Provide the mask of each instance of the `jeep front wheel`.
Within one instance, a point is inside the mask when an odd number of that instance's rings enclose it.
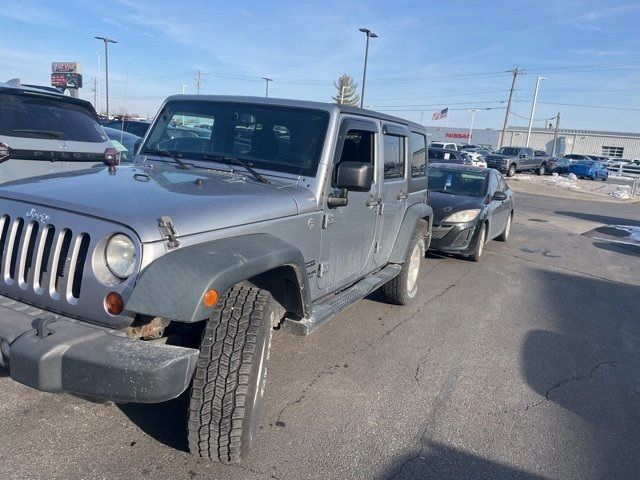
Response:
[[[411,242],[408,255],[404,262],[400,273],[394,278],[381,287],[381,291],[385,301],[399,305],[405,305],[415,297],[417,293],[421,266],[423,262],[425,254],[425,239],[421,233],[417,232]]]
[[[259,425],[260,410],[266,377],[266,368],[271,340],[274,302],[267,291],[248,285],[236,285],[220,298],[212,316],[206,321],[194,378],[191,386],[188,428],[189,449],[197,456],[226,463],[239,461],[246,456]]]

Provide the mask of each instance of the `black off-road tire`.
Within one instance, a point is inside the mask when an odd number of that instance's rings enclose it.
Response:
[[[517,168],[515,164],[513,163],[508,166],[507,175],[507,177],[513,177],[516,173]]]
[[[416,232],[409,246],[407,257],[402,265],[402,269],[399,274],[380,288],[383,298],[386,302],[398,305],[407,305],[416,295],[418,290],[421,268],[424,261],[426,243],[424,237],[421,232]],[[419,251],[418,266],[418,271],[411,273],[412,260],[416,261],[415,255],[416,247]],[[414,275],[415,279],[411,280]]]
[[[474,251],[469,258],[475,262],[479,262],[482,256],[482,255],[486,241],[486,223],[483,223],[476,237]]]
[[[275,315],[274,302],[267,291],[248,285],[238,284],[220,298],[212,316],[207,321],[203,334],[194,378],[191,387],[188,426],[189,448],[192,454],[205,458],[226,463],[237,462],[246,456],[259,425],[260,410],[266,377],[266,368],[271,340],[273,316]]]

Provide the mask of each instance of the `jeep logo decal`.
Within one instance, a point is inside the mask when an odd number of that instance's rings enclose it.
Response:
[[[31,210],[26,213],[26,217],[42,223],[46,223],[50,220],[50,216],[44,213],[40,212],[34,208],[31,209]]]

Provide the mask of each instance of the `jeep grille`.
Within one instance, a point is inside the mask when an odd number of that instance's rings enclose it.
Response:
[[[82,285],[82,277],[90,242],[90,236],[86,233],[75,234],[68,228],[61,228],[20,217],[12,218],[7,214],[0,216],[0,265],[1,281],[8,285],[16,284],[23,290],[33,289],[37,294],[47,295],[55,300],[64,299],[74,305],[80,297]]]

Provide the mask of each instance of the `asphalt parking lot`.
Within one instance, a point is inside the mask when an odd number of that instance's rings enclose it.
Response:
[[[381,303],[375,295],[359,303],[308,338],[296,338],[279,331],[274,336],[260,434],[251,457],[240,465],[209,464],[188,455],[183,435],[184,421],[169,404],[154,406],[97,404],[73,397],[43,394],[21,386],[0,372],[0,478],[95,479],[110,478],[327,479],[447,478],[552,479],[638,478],[640,460],[640,246],[630,239],[617,237],[606,225],[640,226],[640,206],[601,201],[575,195],[562,199],[533,193],[529,186],[527,192],[516,192],[517,214],[509,243],[490,242],[480,263],[431,254],[427,262],[418,299],[411,307],[398,307]]]

